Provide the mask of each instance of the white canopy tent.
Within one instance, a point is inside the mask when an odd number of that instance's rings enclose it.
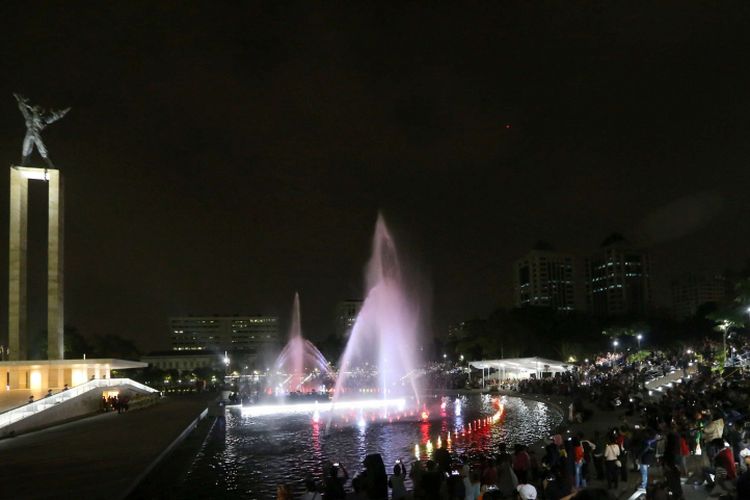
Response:
[[[482,370],[483,386],[485,376],[492,380],[501,379],[524,379],[529,378],[533,375],[538,378],[542,378],[543,374],[549,373],[553,374],[567,371],[571,365],[555,360],[537,357],[529,357],[527,358],[510,358],[491,360],[470,361],[468,365],[473,368]]]

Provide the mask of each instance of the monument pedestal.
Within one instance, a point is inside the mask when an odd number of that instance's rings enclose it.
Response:
[[[48,237],[47,260],[47,310],[48,360],[64,359],[63,256],[63,231],[64,227],[62,178],[59,170],[21,166],[11,166],[10,173],[9,295],[8,326],[10,360],[24,360],[28,358],[27,347],[27,246],[28,180],[39,180],[48,183]]]

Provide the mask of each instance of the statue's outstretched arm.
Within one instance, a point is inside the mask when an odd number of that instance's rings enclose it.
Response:
[[[15,93],[13,94],[17,101],[19,109],[23,113],[24,118],[29,119],[30,117],[28,110],[29,105],[28,104],[28,99],[19,94]]]
[[[45,121],[48,125],[64,117],[71,108],[70,107],[62,110],[57,111],[53,111],[46,117]]]

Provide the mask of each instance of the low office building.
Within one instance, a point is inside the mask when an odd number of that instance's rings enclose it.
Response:
[[[165,371],[174,369],[180,371],[190,371],[201,368],[218,369],[222,368],[223,364],[223,355],[218,353],[207,351],[157,351],[141,357],[141,361],[149,366]]]
[[[278,318],[274,316],[197,316],[173,317],[169,319],[169,337],[174,351],[213,351],[217,352],[232,351],[247,351],[257,353],[279,342],[279,331]]]

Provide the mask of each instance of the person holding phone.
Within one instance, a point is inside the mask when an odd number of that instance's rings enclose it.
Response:
[[[394,500],[402,499],[406,497],[407,491],[404,483],[405,475],[401,461],[398,459],[393,469],[393,475],[389,478],[388,485],[391,490],[391,498]]]

